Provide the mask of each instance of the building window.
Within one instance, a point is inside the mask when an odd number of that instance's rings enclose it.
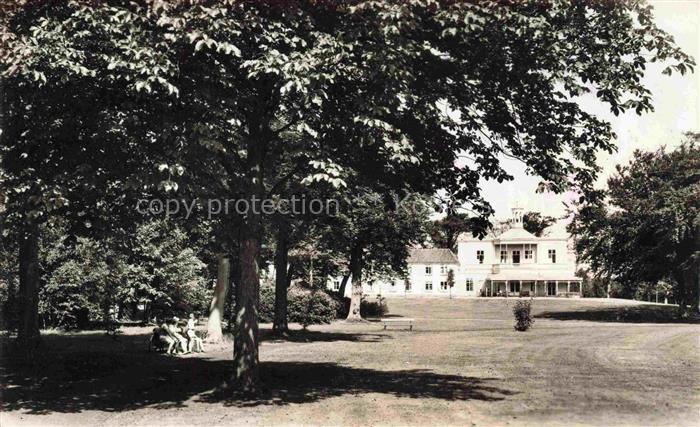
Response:
[[[336,292],[337,291],[340,289],[340,281],[336,280],[333,283],[333,288]]]
[[[514,264],[519,264],[520,262],[520,251],[518,250],[514,250],[512,253],[512,259]]]
[[[548,250],[548,257],[551,261],[552,263],[556,263],[556,250],[552,249]]]
[[[440,284],[440,289],[444,291],[446,291],[448,288],[447,282],[445,281],[441,281]]]
[[[411,291],[411,282],[407,280],[405,282],[405,290],[407,291]]]
[[[510,292],[513,293],[519,293],[520,291],[520,283],[518,282],[510,282]]]
[[[507,251],[505,250],[501,250],[500,253],[500,262],[502,263],[506,263],[507,261]]]
[[[533,257],[533,251],[528,249],[524,251],[524,259],[532,259]]]
[[[477,250],[476,255],[477,259],[479,264],[483,264],[484,260],[484,251],[482,250]]]
[[[394,287],[395,286],[395,282],[393,281],[391,281],[390,284],[391,287]]]
[[[432,282],[426,282],[425,285],[425,289],[429,291],[432,291],[433,287]]]
[[[447,274],[447,266],[444,266],[444,265],[440,267],[440,273],[444,275],[445,274]]]
[[[471,279],[467,279],[466,282],[466,291],[469,292],[473,291],[473,280]]]
[[[432,267],[430,266],[426,266],[425,269],[425,274],[429,275],[432,274]]]

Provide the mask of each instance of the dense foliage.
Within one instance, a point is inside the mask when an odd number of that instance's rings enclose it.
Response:
[[[305,290],[292,288],[290,291],[290,302],[289,306],[290,314],[290,321],[300,323],[305,330],[309,325],[317,324],[328,323],[335,319],[337,312],[336,301],[329,295],[325,292],[320,290]]]
[[[177,314],[181,315],[192,312],[206,314],[211,300],[210,282],[205,263],[201,260],[203,244],[186,233],[179,227],[166,221],[152,221],[139,226],[135,235],[127,241],[129,246],[124,250],[128,255],[124,280],[122,304],[145,304],[146,317]]]
[[[37,342],[40,224],[66,217],[72,228],[91,228],[105,235],[131,222],[135,197],[180,191],[194,198],[262,199],[282,195],[287,183],[355,193],[378,193],[385,207],[392,191],[413,192],[429,197],[444,191],[484,221],[493,211],[480,192],[481,179],[512,180],[500,160],[505,156],[518,158],[552,190],[578,189],[589,192],[597,174],[596,152],[613,149],[611,125],[581,109],[572,99],[590,91],[616,115],[629,109],[641,113],[652,109],[651,96],[642,79],[648,61],[669,61],[667,72],[685,72],[695,65],[653,21],[652,8],[643,2],[593,1],[516,2],[384,1],[182,1],[59,1],[3,2],[0,68],[3,77],[1,166],[10,187],[5,217],[20,244],[20,343]],[[249,211],[215,237],[219,246],[237,252],[233,383],[245,391],[256,390],[259,376],[256,305],[260,293],[259,262],[263,256],[264,224],[269,215]],[[381,252],[383,243],[347,245],[359,284],[365,251]],[[386,222],[378,215],[370,231],[354,220],[351,242],[372,242],[364,234],[381,235]],[[390,250],[379,255],[396,266],[401,251]],[[116,217],[122,224],[109,226]]]
[[[439,248],[448,248],[454,251],[457,251],[457,241],[460,234],[469,232],[480,229],[474,223],[478,219],[470,218],[468,214],[456,212],[448,212],[445,217],[432,221],[427,228],[431,246]]]
[[[336,319],[338,314],[338,302],[330,295],[323,290],[317,289],[310,289],[306,287],[298,285],[294,285],[288,289],[288,321],[301,324],[305,328],[310,325],[319,324],[326,324]],[[274,318],[275,290],[272,286],[262,286],[261,289],[258,313],[261,322],[272,322]]]
[[[387,192],[383,194],[366,187],[354,189],[343,202],[340,214],[330,218],[319,239],[326,241],[328,249],[347,255],[342,272],[352,276],[352,302],[348,312],[348,320],[358,320],[361,316],[362,284],[379,278],[405,274],[409,248],[422,242],[425,238],[425,229],[428,222],[429,208],[424,199],[416,197],[400,200],[397,194]],[[341,285],[340,295],[345,295],[344,289]]]
[[[190,239],[180,228],[162,221],[152,221],[138,226],[134,235],[117,242],[113,240],[98,240],[86,237],[68,238],[64,226],[44,230],[41,255],[43,271],[39,296],[39,313],[42,327],[80,328],[106,324],[110,320],[147,320],[153,317],[184,315],[191,312],[206,313],[211,297],[208,275]],[[9,308],[17,301],[17,285],[12,288],[4,288],[0,296],[0,303]],[[7,327],[16,325],[17,311],[3,311]],[[11,257],[11,252],[1,252],[2,257]],[[17,277],[1,269],[2,273],[10,277]]]
[[[669,151],[663,148],[649,152],[637,151],[628,165],[618,165],[616,174],[608,180],[608,187],[599,197],[579,206],[575,218],[570,227],[576,238],[576,247],[581,259],[589,264],[593,273],[619,282],[628,294],[635,295],[640,288],[663,281],[674,284],[673,294],[682,312],[687,303],[697,308],[700,280],[700,135],[693,134],[675,150]],[[646,296],[650,291],[641,291]]]
[[[389,307],[386,298],[380,296],[376,298],[363,298],[361,304],[361,313],[363,317],[381,317],[385,315],[389,312]]]
[[[523,216],[523,227],[525,230],[538,237],[542,236],[545,229],[556,222],[556,218],[549,216],[543,215],[538,212],[526,212]]]
[[[527,331],[531,326],[534,321],[531,315],[531,300],[517,300],[513,307],[513,312],[516,322],[514,328],[518,331]]]

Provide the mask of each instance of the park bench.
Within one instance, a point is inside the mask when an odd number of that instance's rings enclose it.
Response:
[[[413,326],[414,319],[410,318],[383,318],[385,319],[380,319],[383,324],[385,331],[387,328],[387,326],[408,326],[411,331]]]

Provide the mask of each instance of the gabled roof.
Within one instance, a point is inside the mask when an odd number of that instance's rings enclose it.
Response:
[[[411,248],[409,253],[408,264],[458,264],[458,260],[454,253],[450,249],[438,248]]]
[[[531,241],[539,239],[534,235],[527,231],[523,228],[512,228],[506,231],[497,237],[498,240],[503,241]]]
[[[495,230],[492,229],[487,231],[486,235],[482,238],[474,237],[471,232],[466,232],[460,233],[457,239],[457,242],[481,241],[488,241],[496,239],[499,233]]]

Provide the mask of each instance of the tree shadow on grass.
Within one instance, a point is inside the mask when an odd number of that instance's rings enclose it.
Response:
[[[186,406],[186,401],[195,395],[208,391],[217,386],[229,371],[230,362],[200,358],[175,358],[154,353],[144,357],[131,357],[87,352],[64,357],[52,357],[48,366],[27,367],[10,366],[2,372],[2,411],[22,410],[29,414],[74,413],[90,410],[113,412],[149,407],[164,409]]]
[[[279,342],[332,342],[339,341],[362,342],[379,342],[385,339],[392,339],[392,335],[373,333],[354,333],[332,332],[305,330],[289,330],[286,334],[282,335],[275,334],[271,329],[260,329],[260,337],[261,341]]]
[[[202,395],[198,401],[214,403],[221,402],[229,406],[245,407],[263,405],[279,405],[307,403],[348,394],[381,393],[398,397],[463,401],[473,400],[490,401],[500,401],[517,393],[497,386],[498,379],[469,377],[439,374],[428,370],[419,369],[392,371],[356,368],[329,363],[291,362],[264,362],[261,367],[261,375],[265,390],[256,398],[226,398],[221,392],[213,391]]]
[[[390,318],[405,318],[405,316],[398,314],[383,314],[385,315],[377,316],[365,316],[365,319],[369,321],[375,321],[377,322],[383,319]]]
[[[113,412],[143,408],[166,409],[188,406],[190,401],[238,406],[277,405],[312,402],[331,397],[362,393],[383,393],[401,397],[452,400],[472,400],[495,401],[502,400],[515,393],[498,386],[498,379],[464,377],[456,375],[444,375],[425,370],[388,371],[348,367],[333,363],[293,362],[265,362],[260,366],[265,389],[256,399],[238,399],[222,396],[216,391],[232,371],[231,361],[201,357],[173,357],[147,352],[141,347],[145,339],[145,334],[120,337],[120,348],[114,348],[93,337],[73,336],[51,337],[45,345],[45,350],[39,360],[30,365],[21,360],[4,357],[0,366],[1,406],[2,411],[21,411],[28,414],[73,413],[91,410]],[[66,341],[72,341],[72,351],[64,351]]]
[[[644,306],[622,307],[602,307],[565,311],[554,311],[541,313],[534,316],[536,318],[543,318],[561,320],[577,320],[607,322],[634,323],[700,323],[700,317],[696,315],[686,318],[680,318],[677,314],[677,307],[645,305]]]

